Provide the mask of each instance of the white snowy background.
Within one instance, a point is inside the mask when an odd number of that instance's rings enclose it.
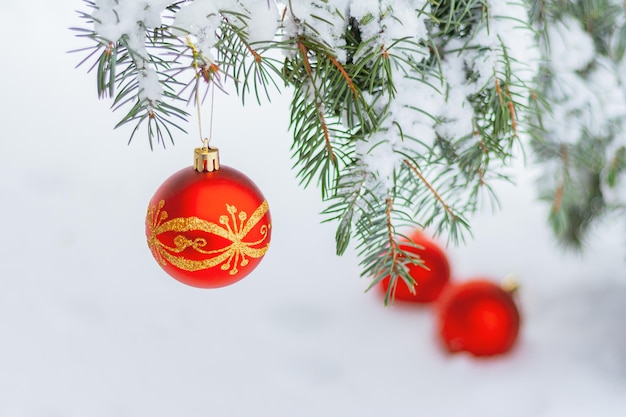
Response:
[[[107,103],[96,100],[94,75],[73,67],[83,56],[66,52],[82,45],[67,28],[80,24],[74,12],[80,1],[3,1],[0,5],[0,224],[0,417],[232,417],[255,416],[290,417],[450,416],[619,417],[626,415],[626,246],[623,228],[609,222],[596,228],[583,256],[564,253],[554,242],[545,223],[546,207],[535,203],[532,168],[517,169],[517,186],[501,184],[502,211],[485,210],[473,218],[474,240],[448,251],[456,281],[481,276],[497,280],[510,272],[518,275],[524,324],[517,348],[507,356],[485,360],[443,354],[434,335],[434,309],[401,306],[384,308],[377,292],[363,293],[369,281],[361,279],[354,252],[340,258],[334,255],[334,224],[320,224],[318,191],[300,189],[290,169],[287,96],[261,108],[251,104],[243,108],[236,97],[216,96],[214,139],[224,164],[238,168],[255,180],[270,202],[273,218],[272,247],[257,270],[238,284],[218,290],[200,290],[185,286],[166,276],[155,263],[145,243],[144,218],[148,200],[166,177],[191,163],[192,149],[200,144],[192,122],[189,136],[179,135],[176,146],[151,152],[143,135],[127,146],[128,131],[111,129],[121,114],[111,114]]]

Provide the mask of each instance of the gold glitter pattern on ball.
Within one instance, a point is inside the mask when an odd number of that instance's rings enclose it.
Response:
[[[269,247],[268,234],[270,224],[262,225],[260,229],[261,239],[250,242],[244,240],[248,234],[259,222],[267,212],[269,208],[266,199],[249,217],[246,212],[237,210],[235,206],[226,204],[226,214],[219,216],[219,225],[193,216],[168,219],[168,213],[164,210],[165,200],[160,200],[157,206],[148,207],[148,244],[155,258],[162,265],[169,263],[185,271],[195,271],[212,268],[219,265],[222,270],[229,270],[230,276],[239,273],[239,267],[245,267],[249,262],[249,258],[259,258],[265,255]],[[222,248],[209,250],[205,249],[208,241],[204,238],[190,239],[183,234],[191,231],[195,232],[200,231],[227,239],[232,243]],[[158,237],[162,234],[168,232],[182,233],[174,237],[174,246],[169,246],[163,243]],[[187,249],[191,249],[200,255],[210,255],[201,260],[185,258],[181,253]]]

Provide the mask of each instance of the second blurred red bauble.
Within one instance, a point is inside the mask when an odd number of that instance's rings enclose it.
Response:
[[[406,245],[400,245],[402,250],[416,254],[424,261],[424,266],[409,264],[407,266],[410,276],[415,280],[414,293],[400,277],[397,281],[394,295],[394,299],[400,301],[418,303],[428,303],[436,300],[450,279],[450,266],[445,253],[434,241],[426,236],[423,232],[418,230],[413,233],[410,237],[416,245],[424,247],[421,249]],[[386,293],[388,289],[391,278],[387,277],[382,280],[379,286],[381,292]]]
[[[242,279],[256,268],[268,249],[271,235],[271,219],[268,204],[258,187],[244,174],[235,169],[220,164],[216,148],[197,148],[194,166],[182,169],[171,176],[159,187],[150,202],[146,219],[146,235],[152,254],[162,268],[175,279],[191,286],[203,288],[217,288],[232,284]]]
[[[438,304],[438,327],[439,335],[444,346],[451,353],[465,351],[477,356],[491,356],[506,353],[514,346],[518,336],[520,325],[520,317],[518,309],[511,292],[488,280],[479,279],[451,285],[444,290],[440,297]]]

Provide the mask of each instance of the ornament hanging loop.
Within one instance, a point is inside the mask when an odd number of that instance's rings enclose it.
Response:
[[[193,64],[195,72],[196,85],[194,89],[196,106],[198,118],[198,129],[203,147],[194,149],[194,170],[198,172],[214,172],[220,169],[218,148],[209,148],[210,140],[212,136],[213,124],[213,118],[215,94],[214,80],[212,80],[211,90],[212,88],[209,133],[209,138],[204,137],[202,133],[201,101],[199,95],[199,86],[201,70],[200,65],[198,65],[199,59],[201,54],[196,46],[192,41],[190,37],[187,37],[187,44],[193,52]],[[206,82],[210,80],[205,78]]]
[[[209,148],[207,139],[204,140],[205,147],[199,148],[194,149],[194,170],[198,172],[211,172],[216,171],[220,169],[219,158],[219,153],[217,148]]]

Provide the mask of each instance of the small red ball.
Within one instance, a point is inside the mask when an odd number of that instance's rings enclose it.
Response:
[[[164,271],[182,283],[201,288],[216,288],[233,284],[248,275],[259,263],[268,249],[271,235],[271,219],[268,204],[259,189],[247,176],[235,169],[222,165],[219,169],[211,172],[198,172],[192,167],[185,168],[172,175],[158,188],[149,204],[146,220],[146,235],[152,254]]]
[[[451,353],[465,351],[477,356],[493,356],[508,352],[514,345],[518,337],[520,325],[520,316],[518,308],[511,293],[506,291],[495,283],[482,279],[478,279],[451,285],[442,293],[438,303],[438,327],[439,335],[444,346]]]
[[[413,233],[410,237],[415,244],[423,248],[423,249],[400,244],[400,248],[405,251],[418,255],[424,262],[423,266],[408,263],[407,267],[410,275],[415,280],[414,293],[409,287],[400,277],[397,281],[395,291],[391,289],[395,300],[407,302],[420,303],[428,303],[436,300],[450,279],[450,266],[447,258],[443,250],[431,239],[426,236],[423,232],[418,230]],[[385,277],[379,286],[382,293],[387,293],[390,281],[390,277]]]

